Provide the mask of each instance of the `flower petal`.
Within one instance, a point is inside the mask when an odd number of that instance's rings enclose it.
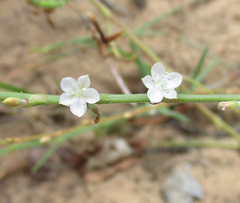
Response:
[[[81,88],[88,88],[90,85],[91,84],[90,79],[88,75],[82,75],[84,76],[80,76],[77,81],[79,83],[77,84],[81,86]]]
[[[71,93],[75,91],[78,87],[77,83],[75,79],[71,77],[66,77],[62,79],[60,85],[61,89],[65,92],[67,93]]]
[[[72,94],[64,93],[62,94],[61,95],[59,100],[59,104],[65,105],[66,106],[70,106],[72,104],[73,96],[75,95]]]
[[[182,82],[182,75],[176,72],[172,72],[174,73],[171,73],[167,75],[166,76],[164,80],[164,89],[170,89],[178,87]]]
[[[81,98],[75,97],[72,102],[71,106],[70,107],[70,111],[75,115],[79,117],[80,117],[86,113],[87,109],[87,105],[83,98]]]
[[[87,103],[93,104],[99,101],[100,100],[100,96],[97,90],[93,88],[86,88],[88,89],[84,89],[83,92],[84,98]]]
[[[148,89],[153,88],[154,88],[154,82],[152,77],[148,75],[146,76],[143,78],[142,77],[142,81],[144,84]]]
[[[147,91],[147,95],[149,99],[151,102],[152,103],[158,103],[162,101],[163,97],[163,93],[159,90],[155,88],[152,88]]]
[[[157,63],[156,63],[152,66],[151,73],[152,76],[155,82],[156,83],[160,82],[165,75],[166,71],[165,67],[159,62]]]
[[[163,91],[163,95],[165,98],[172,99],[177,98],[177,92],[173,89],[171,89],[167,91]]]

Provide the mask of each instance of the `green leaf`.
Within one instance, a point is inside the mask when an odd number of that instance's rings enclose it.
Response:
[[[192,78],[195,79],[196,79],[196,78],[199,74],[200,73],[203,66],[204,61],[208,53],[209,49],[210,48],[206,47],[205,48],[203,51],[198,63],[193,72]]]
[[[41,7],[47,9],[52,9],[64,6],[67,2],[72,1],[73,0],[29,0],[30,2],[39,7]]]
[[[200,74],[196,77],[196,80],[199,82],[201,82],[205,79],[212,69],[213,69],[217,66],[219,62],[217,58],[216,58],[214,59],[213,59],[211,63],[202,70]]]
[[[30,93],[29,91],[23,88],[21,88],[11,85],[3,83],[0,83],[0,88],[8,91],[15,92]]]
[[[38,141],[40,140],[35,140],[37,141],[30,141],[22,143],[17,143],[11,144],[3,148],[0,148],[0,155],[3,155],[14,151],[28,148],[38,146],[36,145],[40,145],[42,144]]]
[[[36,173],[46,162],[58,149],[59,148],[61,143],[56,143],[43,155],[33,167],[32,170],[33,173]]]
[[[185,36],[182,36],[178,39],[180,39],[180,41],[188,45],[189,46],[194,48],[199,51],[203,51],[203,45],[200,44],[191,40]],[[235,70],[239,68],[235,65],[226,61],[222,58],[221,57],[210,52],[209,51],[208,56],[211,58],[216,58],[219,62],[220,63],[224,65],[226,67],[230,69],[231,69]]]
[[[175,119],[185,123],[189,123],[189,118],[185,115],[181,113],[170,109],[165,107],[161,107],[163,108],[160,108],[159,107],[158,112],[165,116],[167,116]]]
[[[77,45],[75,44],[86,45],[90,47],[95,46],[96,46],[96,44],[94,40],[93,40],[91,36],[87,36],[85,37],[79,38],[67,40],[68,41],[62,41],[58,42],[43,46],[33,49],[33,52],[47,53],[52,51],[56,49],[62,48],[71,45]]]
[[[142,76],[149,75],[151,74],[151,66],[143,61],[140,55],[137,45],[132,41],[131,40],[130,45],[132,49],[136,54],[136,58],[134,62],[136,63]]]
[[[119,48],[116,47],[115,51],[117,51],[119,55],[122,59],[124,59],[128,61],[134,60],[135,58],[136,57],[134,52],[128,52],[123,49]],[[109,48],[108,50],[109,51],[107,52],[112,54],[114,52],[113,49]]]

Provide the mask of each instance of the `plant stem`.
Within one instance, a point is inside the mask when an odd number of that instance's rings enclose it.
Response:
[[[200,95],[182,94],[178,94],[178,98],[176,99],[168,99],[164,98],[162,102],[169,103],[193,103],[200,102],[198,103],[207,102],[214,102],[233,101],[240,101],[240,95]],[[100,98],[101,98],[98,104],[102,104],[119,103],[129,103],[134,102],[139,103],[150,102],[146,94],[133,94],[129,95],[123,94],[100,94]]]
[[[177,99],[168,99],[164,98],[162,102],[169,103],[195,103],[212,102],[235,101],[240,101],[240,95],[232,95],[214,94],[204,95],[182,94],[178,94],[178,95]],[[28,107],[40,105],[45,104],[58,104],[59,102],[59,97],[61,96],[55,95],[33,94],[24,93],[6,92],[0,92],[0,101],[10,97],[22,99],[27,101],[27,104],[23,107]],[[147,94],[100,94],[100,101],[96,104],[103,104],[124,103],[141,103],[150,102],[147,96]]]

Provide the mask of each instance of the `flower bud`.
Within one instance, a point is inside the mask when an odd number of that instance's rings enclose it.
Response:
[[[2,103],[9,106],[13,107],[20,106],[24,106],[28,103],[27,102],[26,100],[12,97],[8,97],[10,98],[6,98]]]
[[[240,107],[240,102],[234,101],[230,101],[226,102],[221,102],[218,104],[218,108],[224,111],[227,107],[228,108],[234,110],[239,109]]]

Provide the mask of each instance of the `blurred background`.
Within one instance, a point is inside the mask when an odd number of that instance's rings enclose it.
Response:
[[[234,111],[219,111],[216,103],[200,105],[188,104],[151,106],[147,104],[119,104],[99,105],[101,112],[101,121],[99,127],[90,127],[95,117],[91,112],[80,118],[73,115],[67,107],[52,105],[27,108],[10,108],[0,103],[0,164],[0,203],[41,202],[87,202],[91,203],[150,202],[206,202],[211,203],[240,202],[240,162],[238,146],[232,136],[239,134],[239,115]],[[239,94],[240,37],[240,2],[236,0],[229,1],[221,0],[163,0],[159,1],[139,0],[130,0],[86,1],[74,0],[67,2],[59,1],[61,6],[50,0],[42,4],[35,0],[26,1],[0,0],[0,91],[10,91],[60,95],[63,91],[58,87],[61,79],[68,76],[76,79],[82,75],[89,74],[91,81],[91,87],[95,88],[101,93],[111,94],[132,93],[143,93],[147,91],[140,79],[150,72],[151,65],[159,61],[163,62],[167,68],[190,77],[203,84],[204,88],[184,82],[189,94],[205,94],[209,93],[230,94]],[[53,149],[54,141],[51,136],[67,136],[66,130],[70,130],[79,128],[72,137]],[[95,2],[107,7],[111,13],[111,17],[105,17]],[[43,160],[41,167],[35,174],[31,171],[44,154],[47,158]],[[124,80],[125,86],[118,85],[118,80]],[[31,137],[37,142],[29,145]],[[183,89],[177,88],[178,93],[183,93]],[[215,117],[222,121],[214,121]]]

